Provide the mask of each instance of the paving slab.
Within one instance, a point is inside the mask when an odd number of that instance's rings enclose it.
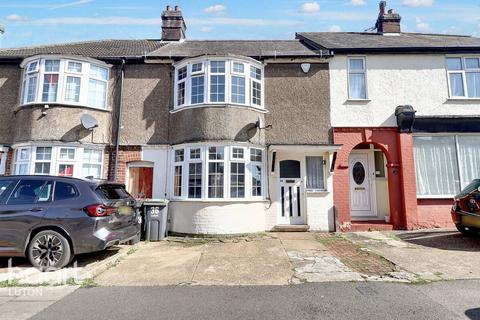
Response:
[[[273,236],[279,239],[284,240],[315,240],[316,233],[310,232],[273,232],[272,235]]]
[[[193,284],[208,285],[287,285],[292,277],[293,273],[291,265],[286,256],[283,259],[275,257],[269,257],[255,258],[245,257],[239,258],[231,257],[227,259],[223,259],[215,257],[203,256],[199,263],[193,279]]]
[[[248,242],[226,243],[214,243],[205,245],[204,256],[207,257],[212,257],[225,258],[234,257],[255,258],[264,256],[281,258],[285,258],[285,251],[280,240],[276,239],[263,239],[265,240],[260,240]]]
[[[23,320],[31,317],[45,309],[57,301],[65,297],[75,291],[79,287],[73,286],[62,286],[58,287],[29,287],[7,288],[1,288],[0,291],[1,296],[0,301],[4,300],[4,302],[0,304],[0,314],[2,320]],[[5,299],[9,297],[9,301]]]
[[[194,246],[190,247],[162,242],[157,243],[149,243],[139,247],[135,253],[127,256],[115,266],[106,271],[96,278],[94,282],[104,286],[133,286],[140,285],[144,286],[165,285],[174,285],[192,282],[193,274],[203,251],[203,246]]]

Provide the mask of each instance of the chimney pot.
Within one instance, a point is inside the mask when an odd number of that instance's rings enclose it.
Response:
[[[386,8],[386,1],[381,1],[379,5],[380,10],[376,25],[377,32],[385,34],[392,33],[401,33],[401,28],[400,24],[401,20],[401,16],[392,9],[389,9],[387,13]]]
[[[175,6],[173,11],[172,6],[168,5],[166,9],[162,14],[162,35],[161,39],[164,41],[179,41],[185,39],[186,25],[183,18],[181,10],[179,6]]]

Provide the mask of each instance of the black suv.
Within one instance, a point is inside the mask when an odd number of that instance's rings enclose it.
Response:
[[[124,185],[102,181],[48,176],[0,176],[0,256],[6,257],[17,256],[26,256],[34,266],[44,271],[55,270],[66,266],[76,254],[99,251],[114,245],[136,239],[140,231],[140,219],[136,207],[136,201],[125,189]]]

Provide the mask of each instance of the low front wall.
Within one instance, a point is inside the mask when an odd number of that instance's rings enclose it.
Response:
[[[241,234],[261,232],[266,231],[265,218],[266,220],[265,207],[264,201],[256,202],[214,202],[192,201],[172,201],[169,205],[169,218],[170,224],[169,231],[172,232],[186,234]]]
[[[453,200],[449,199],[418,199],[417,202],[418,224],[417,228],[430,228],[451,227],[455,227],[452,221],[450,212],[453,204]]]

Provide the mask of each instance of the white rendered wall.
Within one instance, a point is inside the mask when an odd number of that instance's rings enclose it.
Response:
[[[396,126],[396,120],[394,114],[396,107],[400,105],[412,105],[419,115],[479,115],[480,100],[449,100],[447,77],[445,65],[446,56],[427,54],[389,55],[373,54],[366,56],[367,76],[367,89],[368,101],[348,101],[347,55],[337,55],[330,60],[331,110],[331,123],[333,127],[369,127],[386,126],[391,127]]]
[[[160,199],[166,198],[167,182],[168,181],[167,177],[168,169],[167,171],[168,157],[168,147],[164,146],[157,147],[142,147],[142,161],[148,161],[154,163],[153,182],[153,187],[152,194],[153,198]]]
[[[329,169],[331,164],[329,154],[322,152],[289,152],[277,151],[276,157],[275,172],[271,173],[272,152],[269,152],[269,164],[268,168],[269,182],[269,194],[272,202],[270,207],[267,211],[266,218],[266,226],[267,230],[272,230],[275,225],[280,224],[277,222],[280,214],[281,204],[279,166],[279,161],[286,160],[295,160],[300,161],[301,175],[304,185],[304,191],[306,186],[306,156],[323,156],[327,161],[325,168],[327,191],[314,193],[307,192],[303,195],[305,200],[303,206],[306,213],[306,219],[305,223],[310,226],[310,230],[315,231],[333,231],[334,226],[333,203],[333,177]]]
[[[169,205],[169,215],[170,223],[169,230],[172,232],[188,234],[240,234],[261,232],[265,231],[265,210],[266,205],[264,201],[256,202],[214,202],[192,201],[172,201]]]

